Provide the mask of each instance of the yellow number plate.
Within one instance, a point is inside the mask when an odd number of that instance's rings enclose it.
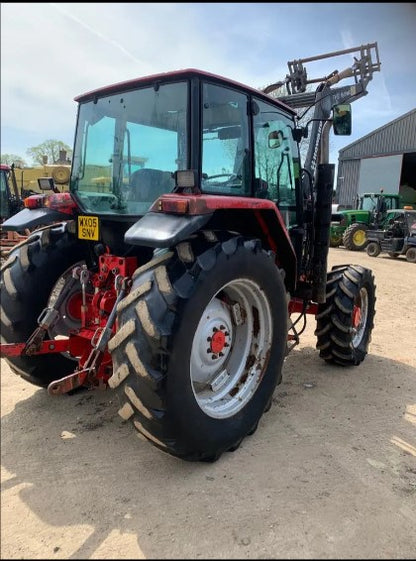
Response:
[[[86,240],[99,240],[99,222],[98,217],[92,216],[78,216],[78,238]]]

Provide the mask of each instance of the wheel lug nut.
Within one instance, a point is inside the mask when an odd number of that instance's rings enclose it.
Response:
[[[213,360],[218,358],[218,356],[216,355],[212,355],[211,357]]]

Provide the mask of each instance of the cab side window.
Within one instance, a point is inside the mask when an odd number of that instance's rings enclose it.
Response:
[[[249,141],[247,107],[248,100],[247,96],[232,89],[208,83],[204,83],[203,88],[202,111],[203,128],[202,135],[202,190],[207,193],[242,196],[250,194],[249,149]]]
[[[278,206],[285,218],[288,225],[294,223],[296,206],[296,188],[299,181],[299,158],[297,146],[292,137],[293,122],[274,106],[260,100],[256,100],[257,108],[253,119],[254,131],[255,196],[273,200]]]

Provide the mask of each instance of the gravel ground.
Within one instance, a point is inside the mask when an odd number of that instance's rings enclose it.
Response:
[[[358,263],[373,269],[377,286],[376,321],[368,357],[358,368],[336,368],[321,361],[315,348],[314,319],[310,318],[300,343],[285,361],[282,384],[275,391],[272,409],[263,417],[255,434],[247,438],[236,452],[226,454],[215,464],[186,463],[166,455],[136,437],[135,431],[118,416],[111,390],[52,397],[11,373],[5,361],[1,361],[1,559],[202,559],[331,558],[400,559],[416,557],[416,382],[415,321],[416,267],[403,259],[373,258],[339,248],[330,250],[329,264]]]

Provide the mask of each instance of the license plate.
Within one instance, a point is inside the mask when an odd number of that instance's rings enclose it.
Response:
[[[99,221],[98,217],[92,216],[78,216],[78,238],[86,240],[99,240]]]

